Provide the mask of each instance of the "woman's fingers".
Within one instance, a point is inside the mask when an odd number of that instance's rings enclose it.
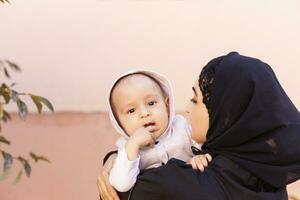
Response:
[[[97,184],[100,196],[101,196],[102,200],[109,200],[108,196],[107,198],[108,193],[104,182],[104,176],[103,178],[102,174],[100,174],[97,179]]]
[[[108,193],[112,199],[113,200],[120,200],[116,190],[115,189],[109,182],[109,180],[107,176],[106,186]]]
[[[104,197],[104,195],[101,191],[99,194],[100,200],[107,200],[109,198]],[[98,185],[98,187],[99,187],[99,186]]]
[[[100,200],[104,200],[103,196],[100,192],[99,198],[100,196]]]
[[[119,200],[118,194],[117,193],[115,189],[111,186],[109,182],[108,175],[104,170],[98,177],[97,183],[101,198],[104,200]]]
[[[113,199],[110,195],[107,189],[105,181],[106,181],[103,175],[102,175],[98,177],[98,184],[100,195],[102,199],[103,200],[113,200]]]
[[[116,191],[111,185],[109,181],[109,174],[115,160],[116,156],[117,155],[111,155],[104,165],[102,170],[100,174],[97,179],[97,185],[99,190],[100,196],[102,199],[103,200],[120,200]]]

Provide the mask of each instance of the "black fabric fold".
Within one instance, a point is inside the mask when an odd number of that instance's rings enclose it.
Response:
[[[279,188],[299,179],[300,177],[300,116],[298,111],[284,91],[276,77],[273,71],[269,65],[257,59],[240,55],[236,52],[232,52],[227,55],[216,58],[207,64],[201,73],[200,78],[213,77],[213,83],[205,87],[200,85],[200,89],[204,89],[209,90],[210,98],[203,101],[209,109],[210,124],[207,135],[207,139],[202,148],[204,152],[221,155],[230,159],[243,167],[264,181],[273,186]],[[199,80],[200,84],[204,81]]]

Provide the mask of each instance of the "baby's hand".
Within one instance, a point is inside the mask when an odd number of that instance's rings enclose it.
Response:
[[[125,149],[129,160],[133,160],[137,158],[139,153],[140,148],[147,146],[154,146],[155,140],[154,136],[145,128],[143,127],[134,132],[129,138],[127,142],[126,141]]]
[[[130,136],[129,140],[134,143],[140,148],[147,146],[153,146],[155,142],[155,139],[152,133],[146,128],[142,127],[137,130]]]
[[[204,168],[208,166],[208,163],[212,161],[212,158],[210,154],[207,154],[203,155],[197,155],[192,158],[191,159],[191,160],[187,163],[193,166],[191,167],[196,170],[200,170],[202,173],[204,170]]]

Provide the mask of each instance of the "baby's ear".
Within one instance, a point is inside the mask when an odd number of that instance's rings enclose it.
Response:
[[[165,97],[165,103],[169,108],[169,97]]]

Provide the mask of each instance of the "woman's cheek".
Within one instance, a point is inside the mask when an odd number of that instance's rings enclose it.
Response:
[[[190,118],[190,121],[192,129],[192,136],[195,140],[197,137],[197,130],[195,122],[193,119],[194,118]],[[193,116],[189,116],[191,117]]]

